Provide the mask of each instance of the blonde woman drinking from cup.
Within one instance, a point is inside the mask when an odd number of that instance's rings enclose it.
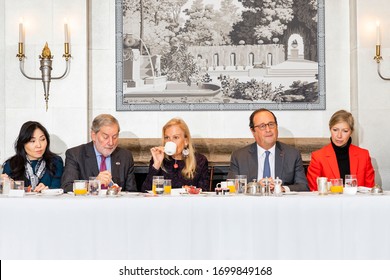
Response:
[[[190,185],[198,187],[208,191],[209,185],[208,160],[205,156],[199,153],[195,152],[192,142],[191,134],[187,125],[181,118],[173,118],[165,124],[162,130],[162,144],[163,145],[151,148],[152,159],[150,160],[149,171],[147,176],[142,186],[142,191],[151,190],[152,184],[153,176],[164,176],[165,179],[171,179],[172,184],[172,188],[180,188],[186,185]]]
[[[369,187],[373,187],[375,184],[375,173],[373,168],[368,150],[359,147],[352,144],[351,134],[354,132],[354,120],[352,114],[344,110],[339,110],[333,114],[329,122],[329,127],[331,135],[331,143],[319,150],[312,153],[310,164],[308,168],[307,178],[309,184],[310,190],[315,191],[317,190],[317,177],[326,177],[329,179],[345,178],[345,175],[352,174],[357,176],[358,185]]]

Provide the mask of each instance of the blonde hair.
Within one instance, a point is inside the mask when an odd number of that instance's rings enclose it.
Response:
[[[347,110],[339,110],[333,114],[329,122],[329,129],[330,129],[335,125],[341,122],[346,122],[349,126],[352,132],[354,131],[354,119],[351,113],[346,111]]]
[[[185,156],[184,159],[185,165],[181,173],[185,178],[189,179],[193,179],[195,174],[196,166],[195,150],[193,146],[192,141],[191,135],[188,127],[186,123],[182,119],[178,118],[174,118],[170,120],[163,126],[162,131],[162,145],[164,146],[165,131],[170,127],[174,126],[178,126],[184,133],[185,140],[186,138],[188,143],[188,144],[186,148],[189,150],[189,154],[186,158]]]

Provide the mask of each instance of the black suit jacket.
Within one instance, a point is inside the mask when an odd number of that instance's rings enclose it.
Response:
[[[62,187],[66,193],[73,190],[73,180],[87,180],[91,177],[96,177],[99,173],[99,169],[93,145],[93,141],[67,150],[66,153],[65,166],[61,182]],[[137,191],[134,173],[134,162],[132,154],[130,151],[117,147],[111,155],[111,166],[112,180],[120,186],[123,191]]]
[[[280,178],[283,182],[283,185],[289,186],[290,190],[295,191],[309,191],[308,184],[305,174],[300,152],[294,148],[278,141],[277,140],[275,150],[275,176]],[[257,179],[258,171],[257,143],[255,142],[232,153],[228,177],[233,179],[235,175],[247,175],[248,182],[250,182],[254,179]]]

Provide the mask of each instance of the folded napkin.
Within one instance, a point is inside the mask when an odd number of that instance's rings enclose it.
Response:
[[[171,191],[171,195],[175,196],[175,195],[177,196],[181,194],[187,193],[185,189],[183,188],[172,188]]]

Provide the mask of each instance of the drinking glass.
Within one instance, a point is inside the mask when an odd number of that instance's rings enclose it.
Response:
[[[24,181],[18,180],[19,181],[14,181],[14,184],[13,189],[18,190],[24,190]]]
[[[317,177],[317,188],[319,195],[326,195],[330,190],[330,186],[328,191],[328,178],[326,177]]]
[[[163,194],[164,190],[164,177],[162,176],[153,176],[152,185],[152,190],[153,194]]]
[[[1,194],[8,195],[9,191],[11,188],[13,181],[12,179],[7,178],[4,178],[0,179],[0,192]]]
[[[234,193],[236,192],[235,183],[233,179],[227,179],[227,188],[229,189],[229,193]]]
[[[101,187],[100,180],[97,180],[96,177],[89,177],[88,186],[88,193],[91,195],[98,195],[100,191]]]
[[[4,193],[3,192],[3,188],[4,182],[5,179],[0,178],[0,194]]]
[[[165,179],[164,182],[164,194],[170,195],[171,193],[172,186],[171,179]]]
[[[330,189],[331,193],[343,193],[343,179],[339,178],[335,178],[337,179],[330,179],[331,185]]]
[[[345,187],[357,187],[358,185],[358,183],[356,175],[345,175]]]
[[[74,195],[86,195],[88,192],[88,181],[86,180],[75,180],[73,184],[73,191]]]
[[[245,188],[247,184],[247,176],[245,175],[236,175],[235,178],[235,188],[237,193],[244,193]]]

